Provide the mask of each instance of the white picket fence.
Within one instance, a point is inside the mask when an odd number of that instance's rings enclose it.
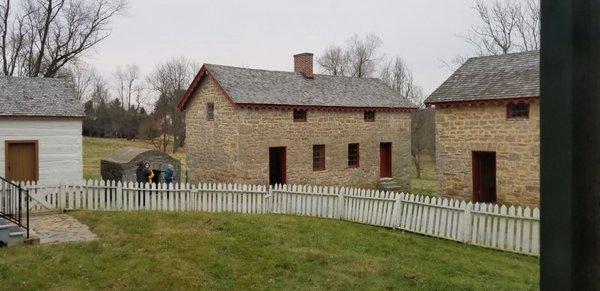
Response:
[[[271,187],[252,185],[203,183],[196,185],[139,185],[132,183],[119,183],[99,181],[83,181],[83,182],[50,186],[27,183],[23,184],[30,192],[32,199],[30,208],[32,212],[54,210],[142,211],[192,211],[249,213],[264,214],[269,213],[308,216],[343,220],[398,229],[421,234],[500,250],[538,256],[539,252],[539,209],[509,207],[489,204],[473,204],[469,202],[401,193],[351,188],[286,185]]]

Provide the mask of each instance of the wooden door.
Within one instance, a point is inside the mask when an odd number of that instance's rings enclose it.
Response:
[[[269,149],[269,185],[280,184],[286,184],[286,147],[274,147]]]
[[[6,159],[6,176],[9,181],[38,181],[38,171],[39,167],[38,162],[38,156],[37,141],[6,141],[5,145],[6,149],[5,151]]]
[[[489,203],[497,201],[496,194],[496,152],[472,152],[472,159],[473,181],[473,202],[482,202]]]
[[[391,178],[392,176],[392,143],[381,143],[380,146],[380,177],[383,178]]]

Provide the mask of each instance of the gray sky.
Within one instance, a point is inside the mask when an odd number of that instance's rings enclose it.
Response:
[[[422,86],[427,94],[431,93],[451,72],[441,64],[440,59],[448,60],[457,54],[470,55],[471,48],[455,34],[465,33],[472,24],[477,22],[477,17],[472,8],[474,0],[379,0],[371,1],[328,0],[324,1],[258,0],[254,1],[130,0],[130,7],[126,14],[114,22],[112,35],[98,46],[95,53],[89,54],[90,62],[108,77],[118,65],[138,64],[144,74],[150,71],[155,63],[182,55],[198,62],[277,70],[293,71],[292,55],[301,52],[312,52],[318,55],[332,43],[343,45],[346,39],[356,33],[362,36],[372,32],[380,36],[383,41],[382,52],[389,56],[401,55],[413,69],[417,83]]]

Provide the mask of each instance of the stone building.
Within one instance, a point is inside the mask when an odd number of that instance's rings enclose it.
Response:
[[[101,175],[103,180],[108,181],[137,182],[136,170],[141,162],[145,161],[149,162],[154,173],[156,181],[163,183],[165,182],[164,173],[170,163],[173,167],[173,183],[177,183],[181,181],[181,166],[178,160],[163,152],[156,150],[133,147],[123,147],[114,151],[112,154],[101,161]]]
[[[436,164],[438,179],[438,189],[442,195],[482,202],[496,202],[521,205],[538,206],[540,197],[540,130],[539,51],[494,56],[471,58],[426,99],[427,106],[435,107],[436,115]]]
[[[294,56],[294,72],[272,71],[205,64],[179,103],[179,108],[185,112],[186,130],[186,151],[190,182],[228,182],[262,184],[273,184],[277,183],[377,187],[382,183],[386,186],[404,188],[408,187],[410,178],[410,116],[416,106],[388,87],[380,80],[371,78],[356,78],[313,74],[313,54],[305,53]]]

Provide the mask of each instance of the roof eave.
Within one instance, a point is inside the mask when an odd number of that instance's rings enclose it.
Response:
[[[495,104],[500,105],[500,104],[515,103],[535,103],[539,104],[541,100],[540,96],[525,96],[521,97],[499,98],[484,99],[474,100],[463,100],[441,101],[433,101],[425,102],[426,107],[436,106],[437,107],[449,107],[470,106],[474,106]]]

